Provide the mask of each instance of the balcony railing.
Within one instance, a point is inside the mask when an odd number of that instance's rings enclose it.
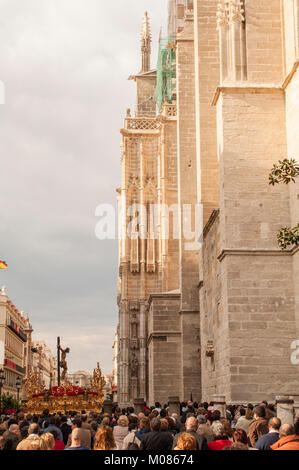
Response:
[[[161,127],[161,123],[154,118],[126,118],[125,121],[125,129],[128,130],[137,131],[141,130],[148,131],[156,131],[160,129]]]

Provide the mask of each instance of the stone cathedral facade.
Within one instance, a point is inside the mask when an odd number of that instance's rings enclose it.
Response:
[[[151,68],[151,36],[148,15],[144,17],[141,42],[141,72],[131,77],[137,88],[136,112],[128,110],[122,133],[122,182],[118,191],[120,232],[118,301],[119,311],[118,340],[118,401],[121,406],[132,403],[135,398],[144,398],[151,406],[156,400],[165,403],[174,395],[181,399],[212,400],[214,395],[224,395],[228,402],[272,400],[275,394],[295,394],[299,384],[299,365],[291,360],[292,348],[299,337],[299,248],[281,251],[277,244],[276,234],[281,227],[297,225],[299,218],[299,183],[269,187],[268,176],[274,163],[285,158],[299,159],[299,0],[243,0],[169,0],[168,40],[161,44],[157,70]],[[196,234],[193,241],[185,227],[189,206],[192,231]],[[195,215],[195,207],[202,209],[200,222]],[[200,226],[201,237],[197,236],[196,224]]]

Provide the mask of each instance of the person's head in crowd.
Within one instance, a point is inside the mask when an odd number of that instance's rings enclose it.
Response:
[[[232,429],[230,421],[226,419],[222,418],[221,421],[224,427],[224,435],[230,438],[234,437],[233,436],[233,429]]]
[[[167,419],[168,425],[168,429],[171,430],[175,430],[177,429],[177,425],[175,419],[168,416],[164,419]]]
[[[214,410],[210,416],[209,419],[210,422],[212,423],[216,421],[220,421],[221,417],[221,414],[219,410]]]
[[[73,419],[72,424],[72,429],[76,429],[76,428],[80,429],[82,426],[82,420],[79,418],[77,417]]]
[[[281,426],[281,420],[279,418],[275,417],[274,417],[270,419],[268,424],[269,430],[270,431],[274,431],[279,432],[279,430]]]
[[[185,427],[186,425],[186,430],[194,431],[196,432],[198,428],[198,420],[193,416],[194,417],[190,417],[186,420]]]
[[[20,430],[18,424],[11,424],[9,427],[9,433],[14,434],[18,437],[20,437]]]
[[[241,444],[247,445],[248,440],[247,435],[245,431],[246,430],[240,429],[235,429],[237,430],[233,433],[234,441],[234,442],[243,443]]]
[[[52,429],[50,432],[50,434],[52,434],[54,438],[55,441],[57,441],[59,436],[58,431],[56,429]]]
[[[71,448],[81,447],[82,445],[82,429],[81,427],[79,428],[75,428],[72,430],[71,437]]]
[[[30,425],[28,431],[28,435],[39,435],[39,430],[40,432],[39,425],[37,423],[33,423],[31,424]]]
[[[224,433],[224,428],[223,424],[219,421],[214,421],[211,426],[211,428],[216,440],[222,439],[225,437],[226,437]]]
[[[28,428],[30,424],[29,421],[25,420],[24,420],[20,422],[19,426],[20,430],[24,427],[27,427]]]
[[[167,412],[166,409],[162,409],[160,412],[160,416],[161,418],[165,418],[167,416]]]
[[[23,412],[19,412],[17,415],[17,419],[19,423],[24,420],[25,416]]]
[[[139,429],[142,430],[149,430],[150,428],[150,419],[147,417],[145,417],[140,420],[139,421]]]
[[[105,416],[102,420],[102,421],[101,425],[104,426],[110,426],[110,417]]]
[[[129,422],[128,428],[129,432],[137,431],[138,429],[138,422],[136,421],[133,421]]]
[[[97,421],[91,421],[90,425],[91,427],[92,432],[97,432],[98,430],[99,425],[98,425]]]
[[[179,437],[176,445],[175,450],[182,450],[189,451],[196,450],[197,446],[196,445],[196,441],[194,437],[189,433],[182,433]]]
[[[132,414],[128,416],[128,424],[133,423],[139,424],[138,423],[138,419],[136,415],[132,415]]]
[[[128,427],[129,422],[127,417],[125,415],[121,415],[118,420],[117,423],[118,426],[123,427]]]
[[[204,415],[198,414],[197,416],[197,420],[199,424],[206,424],[206,417]]]
[[[255,420],[261,419],[263,418],[264,420],[266,413],[266,411],[264,406],[259,405],[255,407],[253,411],[254,411],[254,416]]]
[[[45,433],[40,436],[41,442],[41,450],[53,450],[55,446],[55,440],[52,434],[50,433]]]
[[[116,446],[116,445],[112,429],[108,426],[102,426],[97,433],[95,437],[94,446],[94,450],[115,450]]]
[[[247,407],[245,415],[245,418],[248,420],[253,420],[254,418],[254,414],[253,409],[252,409],[248,407]]]
[[[150,423],[151,429],[153,431],[160,431],[161,423],[159,418],[153,418]]]
[[[168,429],[168,422],[166,418],[162,418],[161,420],[160,418],[160,431],[167,431]]]
[[[210,425],[206,423],[207,424],[199,424],[197,431],[197,434],[205,436],[214,436],[212,429]]]
[[[248,447],[247,445],[240,442],[234,442],[231,446],[227,446],[222,449],[224,451],[238,450],[236,451],[244,450],[248,451]]]
[[[190,417],[194,417],[194,413],[193,412],[190,412],[186,413],[186,420],[190,418]]]
[[[20,435],[21,439],[25,439],[29,436],[28,435],[29,426],[22,426],[20,429]]]
[[[295,435],[295,429],[294,425],[290,424],[284,424],[280,427],[279,432],[280,439],[281,438],[289,436],[294,435]]]

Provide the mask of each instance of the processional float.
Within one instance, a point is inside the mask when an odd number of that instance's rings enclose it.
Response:
[[[104,387],[106,383],[101,371],[99,363],[94,371],[90,382],[90,386],[86,387],[75,386],[67,382],[67,368],[66,355],[69,351],[69,347],[64,351],[59,345],[60,350],[62,353],[62,360],[58,359],[58,369],[63,368],[62,381],[60,385],[60,377],[58,380],[58,385],[50,388],[46,389],[41,379],[41,374],[37,372],[32,373],[24,383],[25,392],[27,398],[26,409],[26,413],[41,414],[43,410],[48,409],[51,414],[56,413],[65,413],[71,411],[80,412],[84,410],[87,412],[95,412],[100,413],[103,407]]]

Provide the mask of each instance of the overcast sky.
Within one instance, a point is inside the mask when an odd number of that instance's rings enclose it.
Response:
[[[6,101],[0,108],[0,258],[8,263],[8,269],[0,272],[0,285],[6,285],[8,295],[18,309],[29,313],[35,339],[44,340],[55,350],[56,337],[60,335],[63,346],[70,346],[69,369],[73,371],[80,369],[92,370],[99,360],[105,373],[112,371],[112,342],[117,323],[117,241],[99,241],[95,236],[96,217],[95,210],[99,203],[116,204],[116,189],[120,184],[120,130],[127,106],[134,108],[135,100],[134,82],[127,81],[128,75],[140,71],[140,30],[144,11],[148,10],[151,21],[154,41],[152,67],[156,65],[157,43],[160,26],[165,24],[168,0],[0,0],[0,80],[4,82]]]

